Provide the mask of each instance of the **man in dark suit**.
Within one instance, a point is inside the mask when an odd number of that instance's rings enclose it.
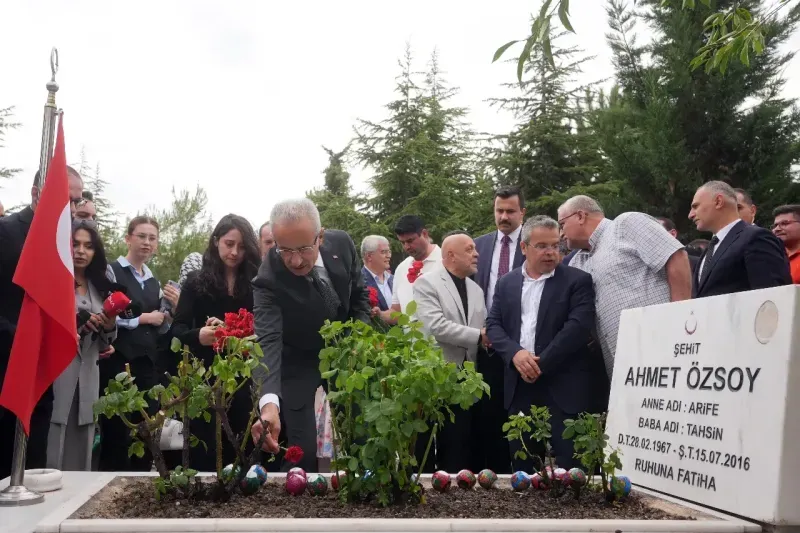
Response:
[[[781,241],[769,231],[741,220],[738,213],[736,193],[729,184],[719,181],[711,181],[700,187],[693,198],[689,215],[700,231],[712,232],[713,236],[705,252],[693,271],[693,297],[698,298],[792,284],[788,259]]]
[[[299,445],[306,452],[299,466],[309,472],[316,470],[316,425],[314,407],[316,390],[323,384],[319,370],[319,353],[324,344],[319,332],[325,321],[345,321],[351,318],[369,322],[370,308],[354,243],[347,233],[336,230],[322,230],[317,207],[308,199],[282,201],[273,208],[270,220],[276,246],[269,250],[253,283],[255,328],[268,371],[254,373],[254,381],[260,388],[262,396],[259,405],[261,416],[268,426],[264,449],[274,453],[279,451],[278,441],[281,433],[281,414],[284,422],[287,445]],[[264,429],[259,421],[253,425],[253,438],[256,442]]]
[[[564,421],[588,410],[591,405],[590,388],[593,381],[605,379],[603,366],[591,362],[592,353],[588,348],[595,319],[595,296],[591,275],[580,270],[559,263],[559,223],[547,216],[536,216],[526,221],[522,233],[522,251],[526,259],[522,267],[514,270],[499,281],[487,324],[487,332],[490,342],[504,363],[504,403],[506,414],[529,413],[531,405],[549,407],[552,432],[551,444],[557,465],[564,468],[579,466],[574,457],[572,441],[563,439]],[[515,470],[534,471],[539,467],[530,458],[524,461],[513,459]],[[512,441],[512,453],[520,448],[519,441]],[[536,443],[526,445],[533,451]]]
[[[391,310],[393,283],[393,277],[389,269],[391,257],[391,251],[388,239],[378,235],[368,235],[362,240],[360,252],[363,263],[362,273],[366,287],[373,289],[376,294],[378,305],[373,307],[372,314],[377,315],[386,322],[391,322]]]
[[[31,204],[20,211],[0,220],[0,388],[4,380],[24,294],[23,290],[12,281],[39,199],[40,174],[37,172],[31,192]],[[53,402],[52,388],[49,388],[38,402],[32,414],[26,460],[26,468],[44,468],[46,464],[46,447]],[[0,406],[0,480],[9,476],[13,452],[16,417]],[[76,206],[82,199],[83,182],[78,172],[68,166],[68,177],[71,211],[74,216]]]
[[[490,310],[497,281],[512,270],[522,265],[524,258],[520,248],[520,236],[525,210],[524,193],[517,187],[502,187],[495,192],[494,203],[494,211],[496,230],[475,239],[475,246],[479,254],[477,274],[473,277],[486,296],[486,308]],[[478,356],[477,368],[490,388],[491,395],[482,399],[476,407],[476,422],[473,426],[479,431],[474,435],[479,444],[473,448],[478,455],[475,459],[475,464],[480,464],[500,474],[511,473],[507,442],[502,431],[502,426],[507,418],[502,398],[503,378],[503,364],[491,349],[487,350],[480,349]]]

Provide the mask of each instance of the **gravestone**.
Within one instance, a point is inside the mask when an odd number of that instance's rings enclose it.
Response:
[[[610,444],[622,451],[623,472],[633,483],[751,519],[772,524],[800,525],[800,296],[800,287],[788,286],[628,310],[622,313],[612,382],[607,427]]]

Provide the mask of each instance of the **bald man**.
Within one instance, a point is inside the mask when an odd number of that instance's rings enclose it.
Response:
[[[0,217],[4,217],[5,215],[5,209],[1,201],[0,204]]]
[[[699,231],[712,232],[713,236],[703,256],[694,270],[693,297],[698,298],[792,284],[788,260],[781,241],[769,231],[741,219],[735,190],[727,183],[720,181],[710,181],[699,188],[694,195],[689,216]]]
[[[487,314],[483,290],[469,277],[476,273],[479,255],[472,239],[467,234],[451,234],[442,241],[442,265],[422,275],[413,284],[414,299],[417,304],[417,318],[422,322],[424,331],[433,336],[442,350],[445,359],[460,366],[467,361],[476,362],[479,348],[489,346],[484,327]],[[464,468],[479,469],[480,465],[474,465],[471,435],[473,412],[454,408],[455,422],[447,421],[437,437],[436,468],[454,473]]]

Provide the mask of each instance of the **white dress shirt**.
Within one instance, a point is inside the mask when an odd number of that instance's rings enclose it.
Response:
[[[723,241],[732,229],[741,219],[737,219],[735,220],[719,230],[714,236],[718,238],[718,242],[713,251],[712,249],[711,256],[712,256],[716,253]],[[707,256],[704,256],[699,267],[698,273],[701,273]]]
[[[539,278],[535,279],[529,276],[526,270],[526,263],[522,265],[523,283],[521,299],[521,318],[520,345],[526,350],[535,355],[535,337],[540,305],[544,287],[546,280],[553,276],[554,271],[546,274],[542,274]]]
[[[318,270],[321,279],[332,287],[331,280],[322,260],[321,254],[318,254],[318,256],[314,266]],[[276,405],[280,410],[280,403],[278,395],[273,393],[269,393],[262,396],[259,402],[259,410],[262,410],[264,406],[271,403]]]
[[[500,256],[502,245],[502,239],[506,235],[499,230],[496,233],[496,238],[493,251],[490,270],[489,281],[486,292],[486,305],[487,309],[491,309],[495,290],[498,279],[498,275]],[[522,226],[520,226],[509,235],[511,241],[509,244],[509,273],[513,268],[515,255],[517,251],[519,239],[521,232]]]
[[[383,296],[388,306],[391,306],[393,297],[392,293],[392,289],[388,283],[388,279],[390,275],[389,271],[384,272],[383,281],[381,281],[380,277],[369,269],[367,266],[366,269],[372,276],[379,290]]]
[[[408,304],[414,299],[413,288],[412,284],[408,281],[407,276],[409,270],[413,262],[415,261],[413,257],[409,256],[396,268],[394,277],[393,286],[392,305],[399,304],[402,312],[404,313]],[[438,245],[434,245],[434,248],[427,258],[423,260],[423,266],[420,275],[429,272],[437,268],[442,263],[442,256],[441,249]]]

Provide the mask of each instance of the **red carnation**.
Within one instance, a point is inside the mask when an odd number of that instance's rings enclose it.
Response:
[[[369,297],[370,306],[375,307],[379,306],[379,299],[377,289],[374,287],[368,287]]]
[[[301,447],[297,446],[290,446],[285,452],[284,456],[285,460],[293,464],[297,464],[303,459],[304,453]]]
[[[413,284],[419,276],[424,265],[422,261],[413,261],[411,266],[408,271],[407,276],[408,281]]]

